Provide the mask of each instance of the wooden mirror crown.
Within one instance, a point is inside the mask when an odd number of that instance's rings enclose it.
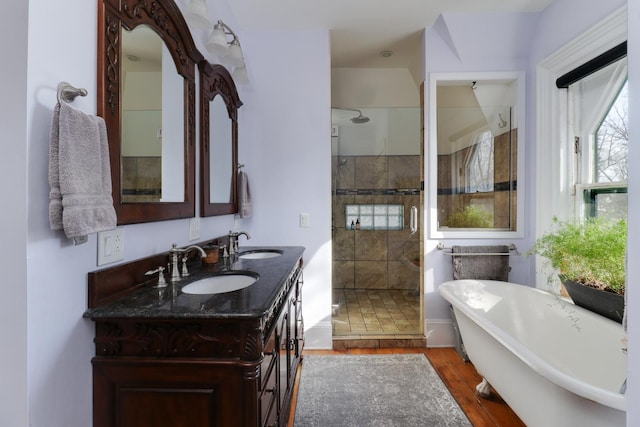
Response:
[[[99,0],[98,23],[98,114],[105,119],[109,140],[114,207],[118,217],[118,224],[137,223],[191,217],[195,214],[195,67],[203,58],[195,45],[183,16],[173,0]],[[179,151],[184,153],[183,178],[179,176],[178,182],[184,187],[184,197],[180,186],[177,190],[178,199],[160,200],[148,200],[128,199],[123,193],[123,95],[123,31],[130,32],[140,26],[146,26],[158,35],[164,46],[164,50],[169,52],[177,74],[183,78],[182,99],[184,118],[180,123],[183,127],[177,141]],[[157,131],[157,138],[164,144],[166,120],[164,116]],[[167,169],[164,162],[161,167]]]
[[[238,95],[236,87],[230,74],[222,65],[213,65],[203,60],[199,65],[200,74],[201,126],[201,216],[210,216],[238,213],[238,184],[237,180],[238,166],[238,142],[237,119],[238,108],[243,105]],[[224,113],[213,104],[221,99],[227,109]]]

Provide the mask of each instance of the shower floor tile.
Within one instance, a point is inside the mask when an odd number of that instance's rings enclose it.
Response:
[[[369,336],[378,335],[408,334],[421,334],[420,297],[415,292],[403,290],[357,289],[333,289],[333,304],[339,307],[332,319],[333,335],[338,336],[363,335]]]

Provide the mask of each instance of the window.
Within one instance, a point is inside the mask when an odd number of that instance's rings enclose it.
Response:
[[[596,132],[595,138],[596,142],[595,147],[595,182],[619,182],[627,180],[628,123],[628,108],[627,82],[625,81],[614,101],[601,122]]]
[[[614,219],[625,219],[627,215],[627,151],[628,147],[627,92],[627,61],[624,57],[580,79],[569,85],[569,101],[572,108],[570,118],[575,138],[574,182],[576,187],[576,195],[582,193],[582,197],[577,197],[577,215],[587,217],[605,216]]]
[[[348,204],[345,208],[345,225],[346,229],[355,229],[357,223],[359,230],[402,230],[404,227],[404,205],[368,204]]]
[[[465,164],[466,172],[466,192],[469,193],[494,191],[494,138],[491,131],[485,131],[475,136],[473,144],[469,150]]]

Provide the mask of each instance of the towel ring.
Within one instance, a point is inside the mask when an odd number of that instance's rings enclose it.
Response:
[[[64,102],[69,103],[73,101],[77,96],[86,96],[88,93],[86,89],[82,88],[76,88],[68,83],[66,82],[60,82],[57,87],[57,101],[60,103]]]

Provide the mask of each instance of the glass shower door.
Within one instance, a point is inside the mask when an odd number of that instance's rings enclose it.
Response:
[[[370,118],[369,122],[353,124],[347,120],[340,121],[340,114],[334,114],[334,126],[332,167],[333,185],[332,209],[333,217],[333,336],[411,335],[423,334],[423,328],[420,253],[420,232],[419,214],[422,172],[419,108],[383,108],[362,110]]]

